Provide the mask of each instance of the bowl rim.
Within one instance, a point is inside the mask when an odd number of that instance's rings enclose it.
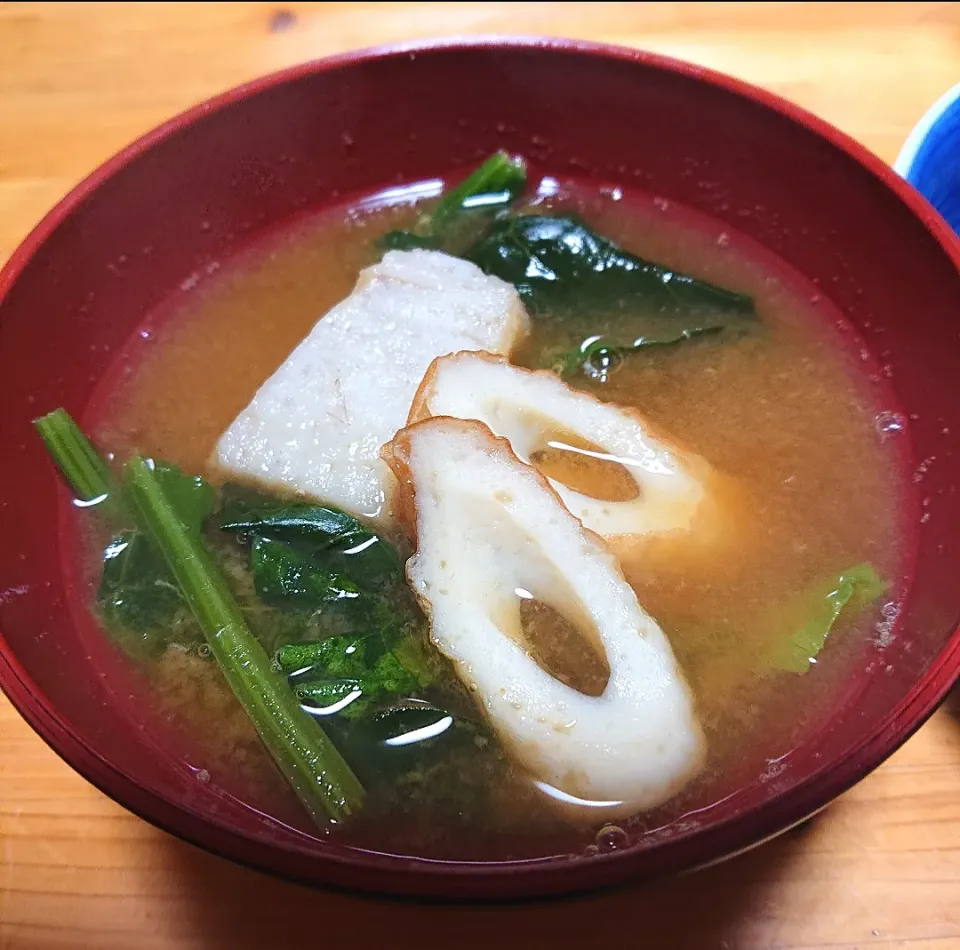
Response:
[[[302,883],[345,887],[383,894],[455,899],[536,897],[581,891],[637,877],[641,856],[657,849],[665,858],[652,873],[663,874],[695,869],[741,853],[801,823],[868,774],[902,745],[933,713],[960,674],[960,627],[956,627],[922,676],[873,731],[854,743],[837,762],[824,764],[782,794],[708,828],[673,836],[673,855],[661,845],[600,855],[588,861],[563,860],[556,857],[500,862],[459,862],[403,857],[356,850],[335,851],[316,858],[316,874],[292,872],[267,856],[291,853],[285,846],[265,846],[226,822],[199,813],[147,787],[82,740],[46,699],[8,648],[0,629],[0,687],[30,726],[74,770],[114,801],[165,832],[234,862]],[[846,133],[776,94],[711,69],[649,51],[577,39],[487,34],[436,38],[379,45],[293,65],[226,90],[183,111],[140,136],[88,174],[49,210],[17,247],[0,272],[0,305],[43,243],[101,184],[159,143],[217,111],[291,81],[384,58],[409,58],[447,51],[504,48],[551,51],[634,63],[717,86],[806,128],[854,160],[866,172],[886,186],[917,217],[960,273],[960,241],[936,210],[892,168]],[[713,842],[710,859],[697,858],[689,842],[706,838]]]

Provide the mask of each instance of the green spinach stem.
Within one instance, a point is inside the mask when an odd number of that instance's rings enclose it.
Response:
[[[185,526],[168,500],[149,460],[135,456],[125,466],[125,480],[131,504],[135,507],[139,522],[160,548],[215,657],[232,690],[254,724],[265,745],[312,818],[322,826],[327,820],[340,821],[358,809],[364,794],[358,779],[319,725],[308,716],[247,625],[244,616],[200,538]]]
[[[116,494],[116,483],[106,463],[65,409],[59,408],[33,421],[49,453],[55,462],[77,498],[83,502],[92,502]]]

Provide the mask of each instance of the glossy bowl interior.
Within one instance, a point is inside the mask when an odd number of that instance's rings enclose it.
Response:
[[[701,70],[640,53],[566,42],[498,40],[359,54],[297,68],[244,87],[175,119],[136,143],[91,176],[38,226],[0,275],[0,398],[4,407],[0,501],[0,684],[30,723],[70,764],[122,804],[168,830],[230,858],[304,881],[436,896],[517,896],[556,893],[702,865],[755,843],[810,815],[880,762],[928,716],[960,670],[959,613],[960,458],[953,452],[960,429],[958,252],[949,231],[933,210],[883,164],[834,129],[768,94]],[[712,216],[763,245],[814,282],[846,313],[887,367],[902,414],[905,463],[920,472],[902,501],[915,530],[912,575],[893,641],[882,656],[867,656],[822,731],[809,736],[774,782],[758,782],[685,827],[612,854],[508,863],[464,864],[410,860],[318,844],[206,790],[144,740],[136,701],[119,699],[95,672],[85,622],[71,606],[57,532],[69,503],[30,426],[34,416],[62,404],[81,418],[95,384],[143,315],[191,274],[229,253],[234,244],[306,210],[341,202],[342,196],[441,175],[502,147],[525,154],[544,172],[641,187]]]

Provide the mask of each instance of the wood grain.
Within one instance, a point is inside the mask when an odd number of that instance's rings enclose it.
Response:
[[[854,948],[938,950],[960,946],[960,697],[955,696],[898,754],[814,821],[778,841],[712,870],[661,884],[577,900],[518,908],[433,908],[306,891],[230,865],[159,832],[112,803],[67,768],[0,698],[0,950],[313,947],[347,943],[421,948],[590,946],[672,948]],[[960,79],[960,5],[953,3],[538,3],[116,4],[0,3],[0,258],[5,258],[47,208],[93,167],[137,135],[200,99],[270,70],[345,49],[428,35],[503,32],[567,35],[624,43],[683,57],[761,84],[813,110],[891,161],[911,126],[937,96]]]

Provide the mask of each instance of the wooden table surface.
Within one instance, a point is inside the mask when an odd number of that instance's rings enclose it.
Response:
[[[328,947],[347,941],[396,947],[575,947],[603,943],[612,948],[925,948],[960,947],[960,695],[955,694],[899,753],[812,823],[756,851],[706,872],[661,884],[571,901],[527,907],[472,909],[401,905],[311,891],[277,882],[206,855],[126,813],[69,770],[0,699],[0,950]],[[189,105],[258,74],[349,48],[430,35],[485,32],[568,35],[633,45],[696,61],[774,90],[828,119],[890,161],[925,108],[960,78],[960,3],[540,3],[114,4],[0,3],[0,259],[5,259],[40,216],[74,183],[131,139]]]

